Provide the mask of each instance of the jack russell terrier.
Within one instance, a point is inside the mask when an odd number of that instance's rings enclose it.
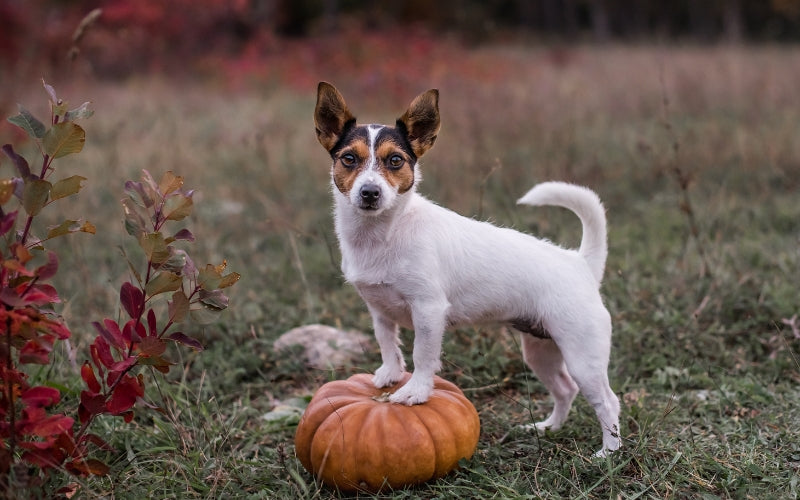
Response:
[[[618,398],[610,387],[607,372],[611,343],[611,319],[599,293],[607,255],[606,217],[598,196],[587,188],[560,182],[540,183],[517,201],[521,204],[562,206],[578,214],[584,230],[579,250],[565,249],[523,233],[463,217],[424,198],[415,191],[420,178],[418,160],[434,145],[440,126],[437,90],[429,90],[415,98],[393,127],[384,125],[359,125],[336,87],[322,81],[318,87],[315,120],[317,139],[331,156],[335,227],[341,249],[343,274],[368,305],[383,362],[373,377],[377,388],[393,385],[404,374],[405,364],[398,335],[400,326],[414,330],[413,374],[407,384],[391,395],[391,402],[410,405],[426,403],[432,391],[434,373],[440,369],[441,345],[446,327],[485,322],[506,323],[521,333],[524,360],[552,394],[555,408],[546,420],[527,426],[540,432],[561,427],[579,390],[593,406],[602,428],[602,447],[596,454],[601,457],[620,447]]]

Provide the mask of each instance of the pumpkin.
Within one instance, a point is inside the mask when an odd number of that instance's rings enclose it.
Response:
[[[401,381],[389,388],[375,389],[370,374],[358,374],[344,380],[330,382],[322,386],[313,397],[299,422],[295,437],[296,454],[305,469],[325,483],[342,491],[360,491],[377,492],[388,487],[392,489],[417,484],[440,477],[456,468],[460,459],[471,457],[476,448],[480,430],[479,417],[474,407],[456,385],[436,376],[432,395],[426,403],[412,406],[389,403],[388,396],[404,385],[412,375],[406,372]]]

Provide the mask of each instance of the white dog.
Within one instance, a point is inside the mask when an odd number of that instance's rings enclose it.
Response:
[[[543,382],[554,397],[554,412],[545,420],[533,425],[538,431],[562,427],[578,390],[592,403],[603,430],[601,456],[619,448],[619,401],[608,383],[607,368],[610,354],[611,320],[599,293],[607,252],[605,212],[599,199],[590,189],[558,182],[540,183],[518,201],[530,205],[558,205],[574,211],[581,220],[584,232],[579,250],[568,250],[519,232],[466,218],[430,202],[415,191],[419,180],[418,159],[433,146],[439,130],[438,90],[430,90],[416,97],[394,126],[358,125],[338,90],[324,81],[318,87],[315,121],[318,140],[331,155],[336,232],[341,246],[343,271],[347,280],[354,285],[370,310],[383,362],[372,379],[376,387],[387,387],[398,381],[406,368],[398,336],[399,326],[414,330],[413,377],[390,397],[392,402],[412,405],[426,402],[432,391],[434,373],[439,370],[443,333],[449,326],[488,322],[505,322],[521,332],[524,360]]]

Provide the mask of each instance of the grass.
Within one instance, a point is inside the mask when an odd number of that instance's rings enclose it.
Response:
[[[428,77],[381,101],[379,90],[338,73],[319,75],[340,85],[354,110],[366,121],[391,121],[417,92],[439,86],[444,126],[438,143],[424,160],[422,193],[464,215],[485,217],[574,247],[581,237],[577,218],[558,209],[517,209],[513,202],[529,187],[545,179],[569,180],[593,187],[605,201],[610,223],[610,254],[603,291],[615,325],[610,376],[622,401],[623,450],[605,461],[590,458],[601,436],[591,408],[579,397],[566,428],[538,438],[517,428],[547,414],[550,406],[543,387],[523,364],[517,340],[502,327],[465,328],[447,334],[442,375],[460,385],[479,410],[483,428],[476,455],[458,471],[434,483],[392,493],[392,498],[797,498],[799,486],[800,342],[782,320],[798,313],[800,118],[794,92],[800,73],[800,51],[794,48],[611,47],[593,49],[478,48],[459,55],[469,68],[495,62],[506,78],[466,77],[457,62],[437,60]],[[58,281],[80,361],[92,333],[88,321],[115,314],[117,289],[128,271],[116,252],[99,251],[125,243],[119,204],[123,183],[143,169],[181,173],[198,192],[192,225],[198,262],[227,260],[244,277],[233,291],[224,322],[197,332],[208,348],[203,353],[173,352],[186,369],[150,390],[152,398],[165,401],[166,415],[142,413],[131,425],[101,419],[96,430],[118,449],[105,457],[113,466],[109,476],[81,481],[81,495],[91,498],[340,498],[336,492],[318,485],[293,457],[293,419],[268,422],[260,417],[289,397],[307,397],[323,382],[378,367],[377,348],[351,366],[327,371],[312,370],[293,357],[274,354],[270,344],[285,330],[315,321],[370,332],[369,315],[354,291],[342,281],[331,221],[327,157],[313,135],[314,89],[278,86],[229,92],[221,88],[147,78],[120,84],[55,85],[74,101],[92,99],[96,115],[85,123],[88,144],[82,154],[64,161],[61,168],[89,178],[81,197],[66,209],[75,217],[86,216],[99,228],[96,236],[79,235],[57,244],[64,257]],[[74,396],[80,381],[63,354],[49,375],[67,377]],[[692,236],[684,205],[687,195],[700,232]],[[42,101],[39,91],[17,97],[31,108]],[[692,180],[684,191],[675,176],[676,166]],[[66,479],[57,477],[47,485],[54,488]]]

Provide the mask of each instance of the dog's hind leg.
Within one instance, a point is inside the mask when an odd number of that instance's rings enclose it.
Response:
[[[547,429],[556,430],[562,426],[567,417],[573,401],[579,390],[578,386],[569,374],[560,349],[553,340],[537,338],[527,333],[522,333],[521,339],[523,350],[523,359],[550,392],[554,401],[554,407],[552,413],[546,420],[525,426],[526,428],[535,429],[541,433]]]
[[[595,321],[589,324],[573,325],[573,329],[570,333],[550,331],[552,336],[560,345],[562,354],[568,370],[583,395],[594,409],[602,429],[602,448],[594,455],[603,457],[621,446],[619,423],[620,403],[610,386],[608,376],[608,362],[610,351],[611,326],[609,317],[607,322]],[[599,319],[600,311],[594,317]],[[602,311],[607,315],[603,307]]]

